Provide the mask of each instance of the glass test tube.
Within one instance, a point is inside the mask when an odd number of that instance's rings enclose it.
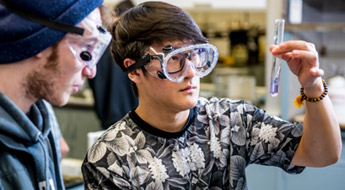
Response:
[[[271,77],[270,88],[270,92],[271,96],[277,96],[279,91],[280,76],[281,72],[281,67],[282,59],[279,58],[275,56],[273,56],[272,64]],[[274,39],[274,43],[275,45],[279,45],[283,40],[284,32],[284,28],[285,20],[283,19],[277,19],[275,20]]]

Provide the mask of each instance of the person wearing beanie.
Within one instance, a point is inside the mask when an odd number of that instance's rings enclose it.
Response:
[[[117,63],[135,85],[133,89],[139,100],[138,106],[126,114],[123,118],[112,125],[98,139],[89,150],[82,165],[83,178],[86,189],[204,189],[221,189],[242,190],[247,189],[245,168],[250,164],[258,164],[278,167],[289,173],[301,173],[305,167],[322,167],[335,163],[339,159],[342,147],[340,129],[327,92],[327,87],[321,78],[323,71],[319,69],[318,56],[313,43],[302,41],[288,41],[269,47],[272,54],[285,60],[290,69],[296,76],[303,87],[302,91],[305,102],[306,114],[303,124],[284,120],[276,116],[267,114],[264,110],[242,100],[215,97],[207,98],[199,97],[200,79],[212,71],[218,61],[218,51],[216,47],[208,43],[193,19],[179,7],[163,2],[152,1],[142,3],[124,13],[113,27],[113,40],[111,44],[112,55]]]
[[[0,0],[0,164],[0,189],[12,190],[58,190],[65,189],[60,169],[57,146],[51,127],[52,119],[47,108],[46,101],[55,106],[62,106],[66,104],[71,94],[77,92],[84,82],[84,77],[93,78],[96,73],[96,64],[111,40],[111,36],[102,25],[101,15],[102,11],[101,6],[104,0],[51,0],[47,1],[35,0]]]

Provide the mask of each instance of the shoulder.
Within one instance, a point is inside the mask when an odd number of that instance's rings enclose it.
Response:
[[[89,150],[87,157],[89,162],[94,163],[107,158],[107,156],[110,152],[107,150],[112,150],[118,155],[124,156],[123,155],[128,153],[127,149],[130,144],[132,144],[131,140],[133,135],[135,135],[135,130],[136,126],[133,121],[129,118],[127,114],[124,118],[120,120],[111,126],[99,136],[99,137],[93,144]]]

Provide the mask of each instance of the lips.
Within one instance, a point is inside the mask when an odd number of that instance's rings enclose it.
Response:
[[[193,90],[197,88],[196,86],[189,86],[179,91],[183,91],[181,92],[186,91]]]
[[[73,86],[73,93],[77,93],[79,91],[79,87],[77,86]]]
[[[83,86],[83,84],[79,85],[73,85],[73,93],[77,93],[79,90],[79,88]]]

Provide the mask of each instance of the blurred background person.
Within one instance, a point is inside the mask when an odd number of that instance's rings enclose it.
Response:
[[[98,75],[94,78],[89,80],[89,84],[93,92],[95,103],[95,109],[97,116],[101,122],[102,129],[106,129],[112,124],[119,120],[129,111],[134,108],[138,105],[138,101],[132,92],[131,83],[126,73],[121,70],[116,64],[110,52],[110,47],[109,45],[103,56],[97,65],[97,69]],[[119,16],[129,9],[135,5],[129,0],[126,0],[119,3],[115,6],[112,14],[114,15],[114,22],[116,22]]]

